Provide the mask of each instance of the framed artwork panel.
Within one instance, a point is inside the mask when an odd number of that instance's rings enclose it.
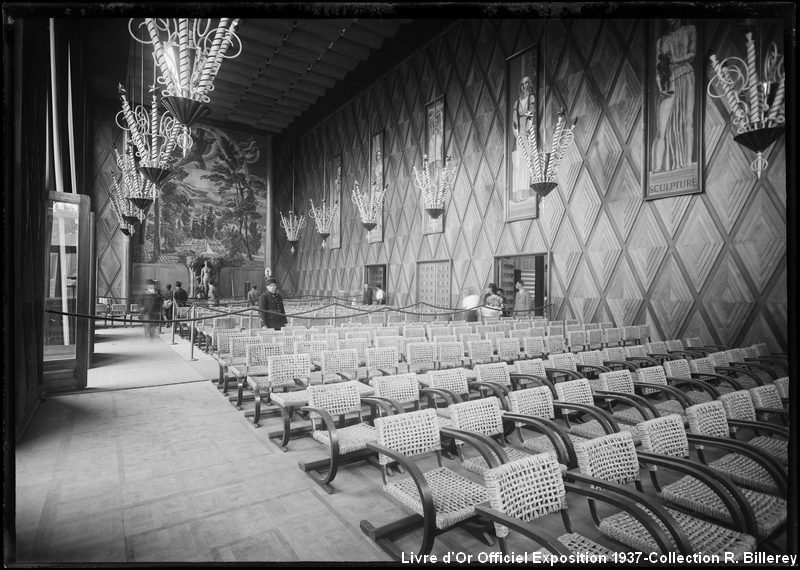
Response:
[[[383,136],[383,131],[372,135],[371,139],[370,160],[370,175],[367,184],[371,184],[373,181],[380,187],[384,187]],[[385,201],[381,206],[377,222],[377,226],[368,232],[367,237],[369,243],[379,243],[383,241],[383,234],[384,228],[383,217]]]
[[[424,152],[428,157],[431,176],[437,181],[445,162],[444,131],[444,97],[440,96],[427,104],[425,108],[426,113],[425,134],[425,148]],[[445,197],[445,211],[437,219],[432,219],[425,210],[425,204],[421,199],[421,206],[423,210],[423,234],[443,233],[444,229],[444,219],[446,215],[446,207],[449,202],[449,198]]]
[[[327,199],[329,205],[339,204],[339,208],[336,213],[331,223],[331,233],[327,240],[328,249],[341,249],[341,215],[342,199],[341,195],[342,181],[342,154],[337,154],[332,158],[332,162],[328,166],[328,170],[331,174],[328,180],[328,194]]]

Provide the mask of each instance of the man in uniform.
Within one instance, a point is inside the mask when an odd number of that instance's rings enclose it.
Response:
[[[281,296],[277,292],[277,282],[275,278],[269,277],[266,281],[266,291],[259,297],[258,306],[262,321],[264,327],[279,330],[285,325],[288,321],[285,315],[285,311]]]

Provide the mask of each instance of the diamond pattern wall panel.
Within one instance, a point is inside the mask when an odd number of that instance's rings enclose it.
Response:
[[[544,40],[542,20],[461,20],[299,139],[297,160],[311,170],[322,168],[310,154],[327,144],[329,154],[341,152],[343,159],[342,250],[322,251],[307,228],[293,257],[283,236],[276,230],[273,250],[277,272],[286,273],[296,292],[344,291],[357,294],[365,263],[387,263],[390,303],[414,303],[416,261],[452,259],[451,298],[455,306],[466,287],[483,287],[495,278],[495,256],[551,252],[550,281],[551,318],[612,318],[619,325],[650,322],[655,336],[700,336],[704,341],[731,344],[763,340],[778,349],[786,350],[785,142],[781,137],[766,154],[771,164],[758,182],[748,167],[753,155],[733,142],[729,117],[721,102],[705,100],[703,194],[643,202],[641,174],[645,156],[643,113],[646,27],[644,20],[559,20],[547,25],[546,93],[539,93],[550,118],[563,104],[571,118],[577,118],[576,143],[564,158],[557,188],[541,204],[539,219],[504,223],[506,108],[506,58]],[[457,161],[455,188],[446,210],[443,234],[424,236],[419,194],[410,178],[412,164],[419,166],[424,133],[424,103],[441,94],[445,101],[445,148]],[[384,128],[388,190],[383,244],[368,244],[349,197],[354,179],[365,183],[371,133]],[[720,55],[741,52],[738,21],[706,22],[706,43]],[[276,140],[275,213],[292,199],[286,182],[290,140]],[[304,183],[297,186],[298,202],[314,190]]]

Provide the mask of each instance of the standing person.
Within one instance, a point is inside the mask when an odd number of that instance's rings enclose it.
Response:
[[[517,291],[514,304],[514,316],[525,316],[529,315],[531,304],[531,297],[529,292],[524,287],[524,283],[521,279],[516,282],[515,286]]]
[[[247,296],[248,301],[248,305],[254,307],[258,305],[258,301],[260,294],[256,285],[252,285],[251,289],[248,293]]]
[[[373,295],[372,290],[368,284],[364,282],[363,286],[362,305],[372,305],[372,299]]]
[[[483,299],[482,315],[484,318],[491,317],[501,316],[502,306],[503,301],[498,293],[498,289],[494,283],[488,283]]]
[[[208,294],[207,298],[212,306],[218,306],[220,303],[217,294],[215,285],[212,281],[209,285]]]
[[[173,302],[177,304],[178,307],[186,306],[189,297],[187,291],[182,288],[182,281],[175,281],[175,290],[172,295]]]
[[[480,297],[474,287],[470,287],[465,290],[465,296],[462,305],[465,310],[466,308],[465,317],[465,322],[478,322],[478,308],[481,304]]]
[[[264,327],[279,330],[285,325],[288,321],[285,315],[285,310],[281,296],[277,292],[277,282],[275,278],[269,277],[266,282],[266,291],[259,297],[258,306],[262,321]]]
[[[375,292],[374,299],[376,305],[385,305],[385,291],[378,284],[375,288]]]
[[[172,314],[173,296],[172,285],[167,283],[165,293],[163,294],[162,309],[162,323],[166,324],[166,321],[170,320]]]
[[[154,280],[147,278],[146,285],[146,290],[141,299],[140,304],[140,317],[144,322],[145,337],[150,340],[154,340],[157,322],[159,320],[161,308],[160,303],[160,298],[156,290]]]
[[[508,305],[505,291],[501,288],[497,288],[496,294],[501,297],[501,316],[508,316]]]

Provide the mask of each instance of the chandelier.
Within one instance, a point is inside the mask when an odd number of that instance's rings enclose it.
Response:
[[[727,99],[736,133],[733,140],[757,154],[750,166],[759,179],[769,162],[762,156],[769,146],[778,139],[783,132],[785,123],[785,75],[783,57],[778,51],[777,44],[772,42],[767,51],[760,74],[757,68],[756,45],[751,31],[746,36],[746,62],[739,57],[729,57],[719,61],[714,53],[710,57],[714,73],[706,90],[711,97]]]
[[[333,207],[327,208],[325,198],[319,208],[315,207],[311,199],[311,206],[310,217],[314,219],[317,230],[322,240],[322,247],[326,248],[326,239],[331,235],[331,230],[332,222],[339,210],[339,206],[338,201],[334,203]]]
[[[235,31],[239,19],[221,18],[218,26],[212,27],[212,19],[192,19],[188,18],[162,19],[146,18],[135,26],[133,18],[129,22],[129,33],[138,43],[153,45],[153,56],[160,72],[157,82],[163,86],[163,104],[183,126],[189,127],[209,114],[211,110],[204,104],[210,101],[208,94],[214,89],[214,81],[224,59],[231,59],[240,56],[242,45]],[[236,44],[235,53],[227,53]]]
[[[112,186],[119,197],[126,200],[137,209],[134,217],[122,215],[122,219],[130,225],[138,221],[143,222],[146,216],[148,208],[154,201],[157,196],[156,186],[151,182],[137,166],[133,148],[129,145],[126,137],[122,154],[115,147],[114,151],[120,172],[121,183],[114,180]]]
[[[112,208],[120,227],[120,231],[126,236],[130,236],[135,233],[135,227],[139,219],[134,205],[128,201],[125,190],[120,186],[116,177],[112,175],[112,179],[111,190],[107,192],[110,200],[111,200]]]
[[[184,152],[193,145],[189,131],[168,114],[159,115],[157,98],[154,85],[151,89],[152,97],[149,111],[142,104],[132,108],[124,88],[120,84],[118,88],[122,104],[122,110],[117,114],[116,122],[129,136],[135,147],[138,167],[144,176],[158,188],[175,174],[169,168],[174,160],[173,152],[178,145]]]
[[[281,220],[280,224],[284,229],[287,235],[287,239],[291,245],[291,253],[295,254],[295,246],[299,241],[300,230],[304,227],[306,223],[304,215],[297,215],[293,209],[288,211],[288,216],[284,216],[281,211],[280,213]]]
[[[362,224],[369,232],[378,225],[378,220],[381,214],[382,206],[388,186],[381,187],[373,180],[369,191],[361,191],[358,181],[354,181],[354,186],[352,192],[352,201],[357,207]]]
[[[538,136],[535,124],[528,130],[521,130],[516,133],[517,143],[525,158],[531,180],[530,187],[544,199],[558,184],[556,179],[561,161],[567,149],[572,143],[574,139],[574,128],[577,121],[573,122],[569,128],[565,128],[566,122],[566,114],[563,107],[559,114],[554,133],[550,152],[540,151],[538,144]],[[531,118],[533,113],[529,112],[527,116]]]
[[[444,211],[444,205],[447,194],[451,193],[455,175],[455,169],[452,163],[451,157],[447,156],[444,166],[439,171],[438,181],[430,175],[430,164],[427,155],[423,155],[423,167],[421,171],[416,170],[416,165],[412,166],[415,186],[420,189],[427,214],[434,220],[440,217]]]

